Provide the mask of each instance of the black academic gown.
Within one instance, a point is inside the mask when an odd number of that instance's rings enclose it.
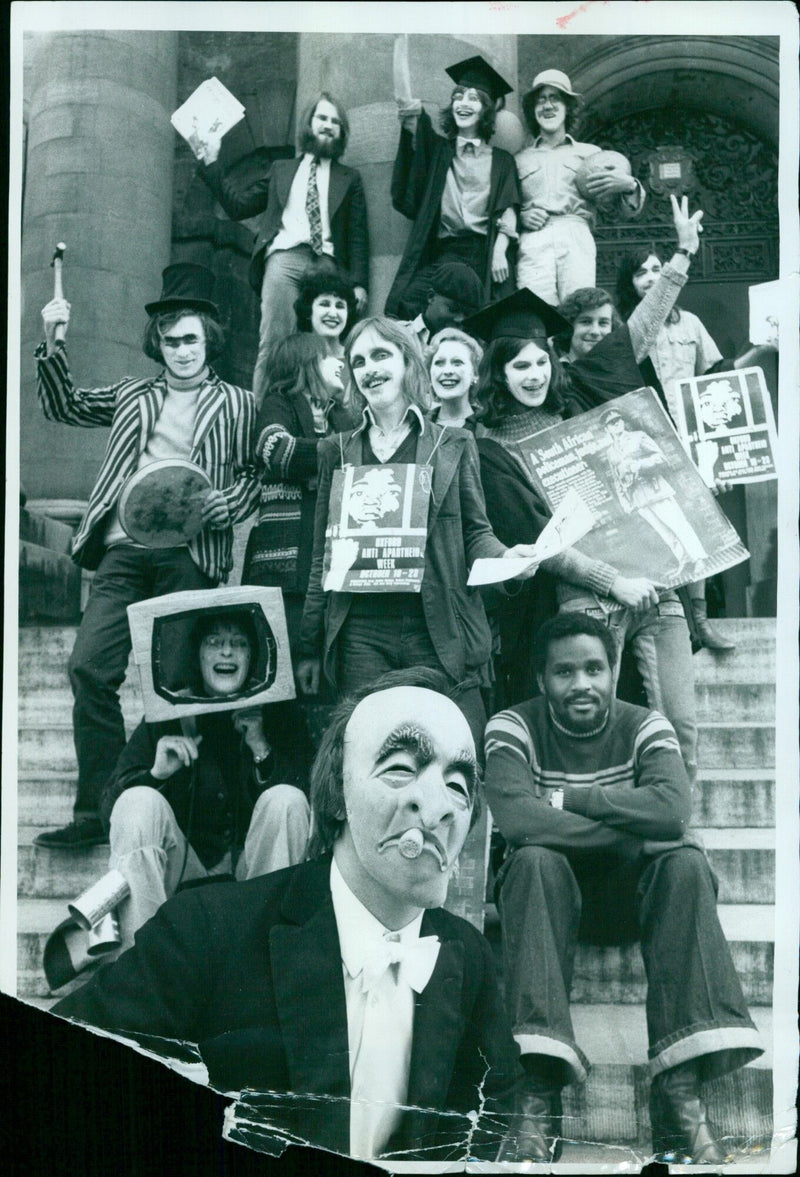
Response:
[[[448,170],[454,157],[455,143],[434,132],[429,115],[424,110],[418,119],[415,137],[409,130],[402,130],[391,182],[392,205],[399,213],[414,221],[396,276],[385,305],[385,314],[403,318],[402,303],[405,292],[419,270],[433,261],[437,242],[441,205]],[[488,303],[492,298],[491,259],[496,236],[496,220],[508,206],[519,208],[521,201],[517,171],[513,157],[503,149],[492,148],[486,263],[482,279],[484,286],[484,301]],[[515,289],[512,279],[508,293]]]

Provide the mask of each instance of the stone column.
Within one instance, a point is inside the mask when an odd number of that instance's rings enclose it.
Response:
[[[66,344],[77,385],[94,386],[154,371],[141,350],[145,303],[159,295],[161,270],[170,262],[174,142],[175,133],[168,119],[176,105],[177,33],[103,31],[36,34],[26,41],[30,82],[22,259],[21,473],[30,498],[80,499],[88,496],[104,450],[107,431],[74,429],[45,421],[36,400],[32,353],[42,336],[40,309],[53,294],[52,254],[57,241],[65,241],[64,289],[73,311]]]
[[[390,206],[390,180],[400,132],[393,92],[393,35],[300,34],[298,66],[298,114],[319,90],[329,90],[347,109],[351,125],[350,142],[343,162],[359,169],[364,182],[368,207],[372,257],[369,312],[381,313],[407,239],[410,223]],[[410,36],[409,48],[412,88],[436,122],[438,110],[448,101],[453,84],[444,71],[447,66],[481,52],[516,88],[517,70],[517,40],[515,36],[481,36],[421,35]],[[507,109],[518,110],[517,94],[509,95]]]

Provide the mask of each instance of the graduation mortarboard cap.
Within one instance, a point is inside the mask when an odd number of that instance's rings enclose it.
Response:
[[[571,325],[556,309],[524,286],[507,297],[488,305],[464,321],[463,328],[468,333],[489,343],[500,338],[524,339],[543,345],[548,338],[562,332],[571,332]]]
[[[484,90],[494,102],[512,92],[513,88],[482,56],[478,55],[459,62],[447,68],[446,72],[457,85]]]

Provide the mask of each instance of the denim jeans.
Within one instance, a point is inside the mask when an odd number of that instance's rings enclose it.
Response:
[[[342,696],[363,687],[390,670],[422,666],[439,670],[448,677],[433,647],[424,618],[420,616],[384,617],[376,616],[348,617],[339,635],[339,654],[336,690]],[[483,756],[483,737],[486,724],[486,712],[476,677],[464,683],[455,700],[470,725],[479,759]]]
[[[649,706],[663,714],[675,729],[690,781],[693,786],[697,772],[697,734],[692,653],[688,627],[682,606],[673,590],[662,594],[659,604],[639,614],[622,607],[609,612],[598,605],[596,598],[588,595],[576,596],[562,603],[561,610],[579,610],[597,618],[607,624],[614,634],[617,642],[617,676],[623,647],[630,644],[643,682]]]
[[[605,944],[639,940],[647,979],[646,1011],[651,1075],[690,1060],[699,1059],[702,1082],[737,1068],[763,1052],[749,1015],[716,910],[716,881],[702,851],[686,846],[632,859],[596,854],[566,854],[539,846],[523,846],[512,853],[498,875],[497,890],[502,932],[506,1004],[521,1053],[544,1055],[561,1060],[563,1083],[581,1082],[590,1065],[574,1038],[569,1006],[576,949],[579,940]]]
[[[126,606],[149,598],[183,590],[211,588],[215,583],[199,569],[186,548],[148,549],[122,543],[106,550],[96,574],[69,662],[69,675],[74,698],[73,731],[78,767],[78,784],[74,810],[75,819],[96,816],[101,793],[125,744],[125,731],[117,692],[124,679],[132,646]]]
[[[263,386],[266,361],[271,345],[297,330],[294,304],[299,292],[299,283],[304,274],[312,270],[336,270],[335,262],[328,255],[316,256],[308,245],[299,245],[289,250],[279,250],[267,257],[261,291],[261,312],[257,358],[254,370],[252,388],[259,406],[266,390]]]

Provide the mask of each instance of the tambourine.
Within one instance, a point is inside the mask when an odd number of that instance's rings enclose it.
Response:
[[[196,536],[203,528],[202,506],[206,493],[212,487],[208,473],[185,459],[164,459],[149,464],[131,476],[124,485],[119,502],[119,518],[124,531],[134,542],[150,548],[167,548],[183,545]]]

